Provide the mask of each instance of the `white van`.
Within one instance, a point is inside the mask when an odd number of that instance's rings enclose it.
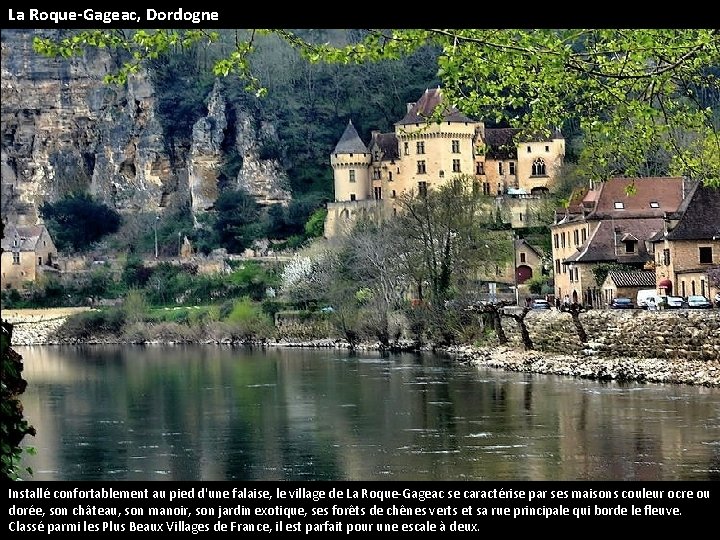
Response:
[[[648,309],[647,299],[653,297],[656,303],[659,296],[655,289],[647,289],[638,291],[636,301],[636,306],[641,309]]]

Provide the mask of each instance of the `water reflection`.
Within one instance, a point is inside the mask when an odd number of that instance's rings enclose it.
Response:
[[[17,347],[25,361],[25,375],[29,383],[24,399],[26,416],[39,432],[27,442],[38,449],[38,455],[27,460],[37,480],[343,480],[436,480],[455,479],[566,480],[679,480],[720,478],[720,390],[676,385],[602,383],[568,378],[481,370],[436,356],[357,354],[334,351],[282,350],[255,351],[217,347],[87,347]]]

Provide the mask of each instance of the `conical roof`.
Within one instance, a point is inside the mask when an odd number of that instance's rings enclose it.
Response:
[[[358,133],[350,120],[342,136],[334,149],[333,153],[340,154],[365,153],[369,152],[367,148],[360,138]]]

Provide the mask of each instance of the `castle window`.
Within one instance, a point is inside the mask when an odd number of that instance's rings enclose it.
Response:
[[[503,175],[503,162],[501,161],[502,162],[498,162],[498,173],[501,175]]]
[[[404,142],[404,155],[409,155],[409,142]]]
[[[381,174],[379,169],[374,169],[373,172],[373,178],[376,180],[380,180],[381,178]]]
[[[546,166],[544,160],[540,158],[533,161],[532,168],[532,176],[546,176]]]
[[[350,201],[355,201],[356,199],[356,195],[355,193],[351,193],[350,196]]]
[[[382,198],[382,188],[380,187],[374,187],[374,196],[375,200],[381,200]]]
[[[545,152],[549,152],[549,147],[547,144],[545,147]]]
[[[479,175],[484,175],[484,163],[480,162],[479,162],[477,163],[476,164],[476,174]]]
[[[396,190],[392,190],[391,193],[391,198],[396,198]]]
[[[417,155],[418,154],[424,154],[425,152],[424,142],[422,141],[418,141],[416,144]]]
[[[559,234],[556,233],[554,236],[554,245],[557,250],[559,247]]]
[[[564,248],[566,247],[566,239],[565,232],[562,232],[561,235],[561,247]]]
[[[18,252],[13,252],[13,264],[15,265],[19,265],[20,263],[20,253]]]
[[[712,247],[699,247],[699,262],[703,264],[712,264]]]
[[[419,181],[421,182],[418,182],[418,191],[420,196],[425,197],[427,194],[427,182],[423,181]]]
[[[663,263],[666,267],[667,266],[670,264],[670,250],[668,249],[663,249]]]
[[[451,145],[452,149],[452,153],[460,153],[460,141],[458,140],[452,140]]]
[[[426,162],[423,160],[421,160],[417,162],[417,174],[425,174],[426,172]]]
[[[577,230],[574,230],[574,242],[575,246],[578,246],[579,244],[579,230],[575,229]]]
[[[527,148],[527,153],[531,153],[531,146],[528,145]]]
[[[561,264],[560,259],[556,259],[555,264],[555,270],[556,274],[560,274],[561,270],[560,265]]]
[[[392,171],[389,171],[388,174],[388,181],[392,181],[393,179],[393,175]]]
[[[349,172],[349,181],[352,182],[356,182],[356,172],[354,169],[350,169]]]
[[[453,159],[453,172],[461,172],[461,170],[460,159]]]
[[[516,173],[516,166],[515,162],[510,162],[509,165],[509,174],[511,175],[515,175]]]
[[[42,258],[40,255],[38,258],[38,266],[42,266]]]
[[[490,195],[490,183],[486,182],[482,184],[483,188],[483,194],[486,195]]]
[[[444,178],[444,172],[445,171],[441,170],[439,172],[439,178]]]

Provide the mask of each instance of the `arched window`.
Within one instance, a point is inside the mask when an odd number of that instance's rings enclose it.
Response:
[[[546,166],[544,161],[542,158],[538,158],[533,161],[532,168],[532,176],[546,176]]]

